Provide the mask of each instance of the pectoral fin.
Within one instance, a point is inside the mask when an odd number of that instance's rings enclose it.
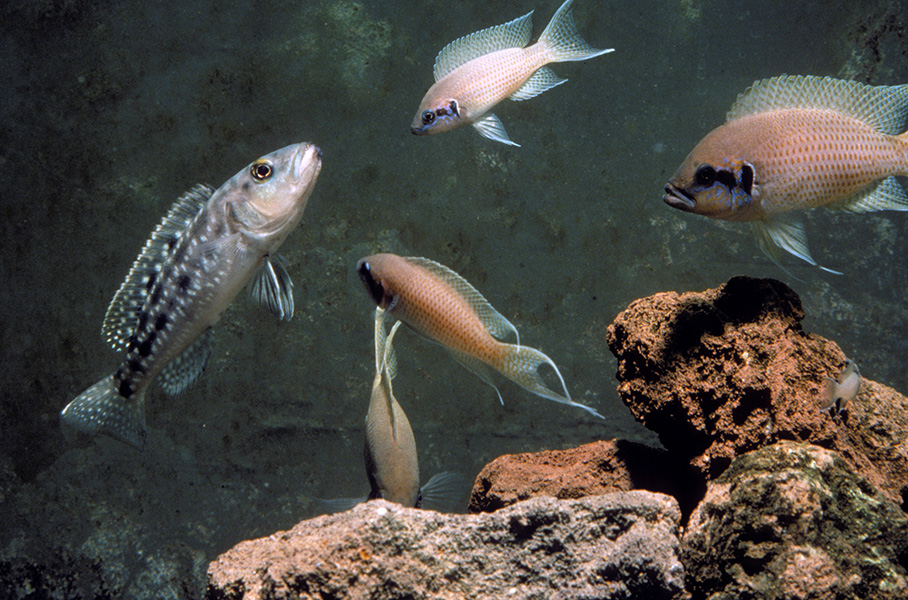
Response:
[[[277,255],[270,259],[266,259],[249,290],[253,301],[272,312],[279,320],[291,320],[294,311],[293,288],[292,280],[282,264],[283,259]]]
[[[783,250],[829,273],[841,275],[843,273],[820,266],[812,257],[807,244],[806,235],[802,223],[793,219],[785,219],[777,217],[764,221],[753,221],[754,228],[760,248],[775,264],[784,270],[782,263]]]
[[[509,145],[519,147],[519,145],[510,140],[500,120],[495,115],[490,113],[481,119],[473,123],[473,127],[483,136],[496,141]]]

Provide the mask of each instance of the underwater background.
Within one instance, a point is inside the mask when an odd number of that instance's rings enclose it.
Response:
[[[760,253],[749,227],[682,213],[662,203],[663,186],[698,140],[719,124],[738,94],[756,80],[782,74],[827,75],[877,84],[908,84],[908,2],[576,1],[573,9],[580,33],[591,45],[616,52],[588,61],[552,66],[568,83],[524,103],[505,102],[495,110],[518,149],[484,139],[470,128],[417,139],[408,124],[430,84],[435,56],[450,40],[534,11],[534,41],[560,4],[560,0],[440,3],[357,1],[166,2],[162,1],[8,0],[0,10],[0,124],[0,577],[24,560],[94,572],[71,581],[73,597],[101,589],[131,598],[198,596],[208,561],[240,540],[269,534],[320,512],[314,499],[365,495],[368,489],[362,457],[363,425],[374,371],[372,303],[353,270],[358,258],[378,251],[431,258],[459,272],[519,329],[522,343],[541,349],[558,364],[573,398],[604,413],[605,422],[505,384],[501,406],[493,390],[410,330],[398,333],[395,392],[415,431],[423,481],[439,471],[458,471],[471,480],[483,465],[500,454],[560,448],[616,437],[657,444],[655,436],[634,422],[615,391],[615,362],[604,341],[607,326],[632,300],[661,291],[704,290],[740,274],[780,279],[802,296],[805,330],[835,340],[868,378],[908,392],[908,213],[849,215],[820,209],[806,214],[808,241],[819,264],[845,273],[835,276],[791,258],[784,272]],[[203,378],[180,397],[169,398],[154,384],[147,397],[148,444],[143,452],[108,438],[70,444],[59,427],[59,411],[75,396],[117,367],[120,357],[101,340],[100,327],[108,304],[151,231],[175,199],[198,182],[218,186],[257,156],[298,141],[313,141],[324,151],[324,167],[301,224],[280,249],[295,285],[296,316],[282,324],[240,294],[215,328],[215,350]]]

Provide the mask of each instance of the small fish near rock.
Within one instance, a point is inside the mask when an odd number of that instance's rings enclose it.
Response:
[[[728,221],[753,223],[761,250],[779,266],[785,251],[817,267],[808,248],[805,231],[796,211],[824,207],[858,213],[886,210],[908,211],[908,196],[896,177],[908,174],[908,85],[872,86],[825,77],[805,76],[783,76],[758,81],[740,96],[727,114],[726,123],[710,132],[694,148],[665,187],[664,203],[680,210]]]
[[[408,417],[394,395],[392,381],[396,374],[396,360],[393,348],[393,339],[401,322],[394,322],[389,332],[385,331],[388,320],[384,310],[377,306],[375,313],[375,348],[376,372],[366,418],[366,438],[364,448],[365,465],[371,489],[368,499],[382,499],[409,507],[424,508],[446,512],[462,512],[460,504],[461,491],[467,487],[466,479],[458,473],[447,471],[435,474],[421,487],[416,442]]]
[[[259,279],[252,288],[253,298],[284,320],[293,314],[292,281],[273,253],[299,223],[322,166],[321,149],[310,143],[298,143],[265,155],[244,168],[216,190],[201,184],[182,196],[173,206],[151,236],[110,305],[101,332],[114,349],[125,352],[120,368],[79,395],[63,409],[61,416],[63,424],[89,436],[104,434],[141,448],[146,436],[144,404],[146,389],[159,374],[165,391],[173,396],[192,384],[200,375],[210,355],[210,331],[230,302],[258,272]]]
[[[437,56],[434,68],[435,83],[426,93],[412,122],[411,131],[415,135],[438,134],[470,123],[484,137],[513,146],[520,146],[510,140],[500,120],[490,111],[506,97],[516,101],[530,99],[566,81],[545,65],[556,62],[587,60],[613,51],[613,49],[598,50],[589,45],[577,32],[571,11],[572,0],[566,0],[558,10],[535,44],[528,46],[532,30],[531,12],[510,22],[473,33],[448,44]]]

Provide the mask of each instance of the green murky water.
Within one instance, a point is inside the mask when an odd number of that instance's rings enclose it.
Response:
[[[634,422],[617,397],[614,360],[605,344],[606,327],[631,300],[660,291],[709,289],[738,274],[779,278],[800,293],[807,312],[806,329],[837,341],[868,378],[908,391],[907,215],[810,213],[807,232],[817,261],[846,274],[832,276],[792,261],[786,274],[760,254],[748,228],[676,212],[662,203],[662,187],[694,144],[723,118],[736,96],[755,80],[784,73],[845,76],[880,84],[908,83],[905,3],[577,1],[574,11],[580,31],[593,46],[617,48],[612,55],[553,67],[568,83],[527,102],[505,104],[495,111],[520,149],[496,144],[467,129],[416,139],[407,128],[432,77],[435,54],[450,40],[535,10],[535,39],[559,2],[467,2],[455,11],[437,2],[265,1],[232,7],[220,2],[94,2],[74,0],[11,0],[1,10],[0,242],[0,468],[0,507],[13,527],[3,556],[39,556],[63,544],[75,555],[97,558],[112,589],[181,595],[163,572],[201,573],[214,555],[242,539],[270,533],[316,513],[310,498],[363,495],[368,488],[362,462],[363,423],[372,379],[372,306],[353,270],[357,258],[379,251],[429,257],[460,272],[518,327],[523,342],[543,350],[558,363],[573,397],[607,414],[607,421],[531,396],[514,385],[502,388],[505,403],[440,349],[405,331],[398,335],[399,375],[394,388],[415,430],[424,477],[452,469],[471,477],[494,456],[620,437],[656,443],[655,438]],[[178,195],[199,181],[218,185],[257,156],[302,139],[316,142],[324,151],[324,169],[301,225],[281,249],[296,286],[296,317],[281,325],[239,296],[217,327],[215,352],[203,379],[180,398],[169,399],[154,385],[148,397],[149,449],[141,453],[108,439],[73,448],[58,429],[58,412],[78,393],[115,368],[119,360],[98,335],[107,305],[154,225]],[[18,545],[22,539],[38,540],[28,552]]]

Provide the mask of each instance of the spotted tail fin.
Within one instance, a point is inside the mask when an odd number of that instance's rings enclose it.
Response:
[[[608,53],[615,49],[606,49],[602,50],[594,48],[581,37],[576,28],[571,10],[572,0],[567,0],[558,10],[540,37],[538,43],[548,47],[552,62],[575,61],[585,60]]]
[[[99,381],[68,404],[61,413],[63,423],[83,433],[91,436],[105,434],[139,448],[143,447],[146,435],[144,411],[144,392],[139,392],[134,398],[128,399],[120,396],[114,386],[112,374]]]
[[[575,402],[569,397],[563,378],[554,362],[547,356],[534,348],[507,344],[508,350],[500,367],[501,373],[525,389],[546,399],[580,408],[600,418],[604,418],[599,412],[592,408]],[[546,384],[539,373],[539,368],[543,365],[548,365],[554,370],[564,391],[564,396],[550,389]]]

